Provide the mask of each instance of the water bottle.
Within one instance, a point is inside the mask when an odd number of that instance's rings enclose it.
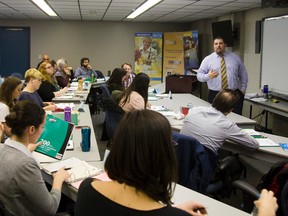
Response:
[[[93,72],[91,75],[91,83],[93,84],[95,80],[95,76]]]
[[[64,110],[64,120],[68,122],[71,122],[71,108],[69,107],[65,107]]]
[[[91,128],[87,126],[88,127],[82,127],[81,130],[82,140],[80,144],[81,146],[82,151],[85,152],[89,152],[90,150],[90,145],[91,147],[90,140],[91,132]]]

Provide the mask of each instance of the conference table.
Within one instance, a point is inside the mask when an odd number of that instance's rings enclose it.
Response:
[[[261,147],[257,150],[255,151],[251,151],[244,148],[236,144],[231,141],[226,141],[222,147],[223,149],[242,154],[250,157],[269,162],[274,163],[288,159],[288,151],[284,150],[281,146],[273,147]],[[288,138],[271,134],[265,133],[261,133],[262,136],[267,137],[267,138],[272,140],[276,143],[284,143],[288,144]]]
[[[158,99],[149,102],[154,106],[162,106],[166,108],[175,113],[180,113],[180,106],[187,106],[187,104],[192,104],[192,106],[211,106],[211,104],[193,95],[189,94],[172,94],[172,99],[169,98],[169,94],[163,94],[165,91],[165,83],[161,83],[150,87],[149,91],[157,92]],[[281,147],[260,147],[259,150],[253,151],[247,149],[242,147],[234,142],[227,140],[222,147],[222,148],[226,150],[239,153],[247,156],[266,161],[271,162],[275,162],[283,160],[288,158],[288,151],[284,151]],[[240,128],[247,129],[253,129],[257,122],[248,118],[234,113],[231,113],[226,116],[231,120],[236,123]],[[183,119],[177,120],[174,114],[166,116],[170,123],[173,130],[180,131],[182,127],[183,123]],[[260,133],[264,136],[272,140],[276,143],[288,143],[288,138],[280,136],[264,133]],[[161,98],[161,94],[163,95]]]
[[[81,112],[79,112],[78,121],[78,125],[74,127],[74,129],[72,133],[73,137],[74,149],[72,150],[68,150],[66,149],[64,154],[63,159],[64,160],[71,157],[76,157],[80,159],[80,160],[84,160],[88,162],[100,161],[101,160],[95,135],[92,120],[90,115],[89,106],[86,104],[75,104],[75,110],[77,110],[81,107],[84,110]],[[91,137],[90,141],[91,143],[91,147],[89,152],[82,152],[80,144],[82,138],[81,131],[81,127],[84,126],[89,126],[91,129]],[[38,159],[40,163],[48,163],[57,161],[56,159],[46,156],[37,152],[33,152],[33,155]],[[55,112],[56,116],[59,115],[59,112]]]
[[[172,95],[172,99],[169,98],[169,94],[163,94],[164,91],[165,93],[165,83],[161,83],[150,87],[150,92],[155,90],[158,99],[149,102],[154,106],[162,106],[173,112],[177,114],[182,106],[188,106],[186,105],[190,104],[193,106],[203,106],[207,107],[211,106],[211,104],[189,93],[185,94],[182,93],[180,94],[175,93],[170,95]],[[232,112],[226,116],[232,121],[236,123],[239,127],[244,128],[248,128],[253,129],[256,125],[256,121],[240,115],[239,115]],[[172,115],[167,117],[173,129],[180,130],[182,127],[183,123],[183,119],[179,120],[175,118],[176,117]],[[162,97],[160,96],[163,95]]]
[[[221,202],[204,195],[189,189],[178,184],[176,184],[176,186],[174,194],[172,198],[172,200],[175,204],[179,204],[184,202],[193,200],[203,204],[205,206],[209,216],[229,215],[238,216],[243,216],[248,215],[246,216],[250,215],[238,209]],[[62,187],[62,193],[69,197],[70,198],[74,201],[78,200],[77,199],[78,190],[72,186],[67,183],[64,183]],[[43,176],[44,180],[51,184],[53,180],[52,176],[44,172],[43,171]],[[100,169],[103,169],[103,164],[102,160],[97,162],[90,162],[88,163]]]
[[[55,103],[60,103],[64,102],[71,103],[85,103],[90,92],[92,85],[91,83],[87,83],[87,85],[83,84],[84,87],[83,90],[79,91],[77,90],[78,86],[78,82],[72,82],[66,93],[60,96],[56,97],[55,97],[51,100]]]

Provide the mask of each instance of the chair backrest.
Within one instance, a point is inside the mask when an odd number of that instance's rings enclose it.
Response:
[[[15,72],[16,73],[12,73],[11,76],[17,77],[18,79],[23,80],[24,80],[24,78],[23,74]]]
[[[95,70],[95,71],[97,74],[97,78],[100,79],[101,78],[105,78],[102,72],[98,70]]]
[[[106,112],[105,117],[105,127],[108,138],[112,139],[114,135],[116,129],[123,116],[125,113],[123,109],[111,98],[104,98],[103,101],[103,108],[104,108]]]
[[[282,214],[284,216],[288,216],[288,178],[285,184],[282,189],[281,196],[281,201],[280,199]]]
[[[104,83],[105,84],[101,84],[101,87],[100,85],[102,92],[102,94],[104,98],[110,98],[111,96],[111,94],[108,88],[108,84]]]
[[[192,137],[177,133],[178,132],[173,132],[172,137],[173,141],[177,143],[175,147],[176,156],[178,161],[178,183],[181,185],[204,194],[205,193],[211,177],[216,167],[216,163],[210,160],[209,154],[204,147],[199,141]]]

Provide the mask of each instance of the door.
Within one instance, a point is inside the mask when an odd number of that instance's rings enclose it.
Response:
[[[26,27],[0,27],[0,75],[5,78],[13,73],[19,73],[24,76],[26,70],[30,68],[30,28]]]

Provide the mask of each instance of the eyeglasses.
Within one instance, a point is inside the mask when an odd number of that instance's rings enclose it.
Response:
[[[49,58],[45,58],[42,60],[51,60]]]
[[[48,66],[50,67],[46,67],[46,69],[50,69],[54,67],[52,66]]]

